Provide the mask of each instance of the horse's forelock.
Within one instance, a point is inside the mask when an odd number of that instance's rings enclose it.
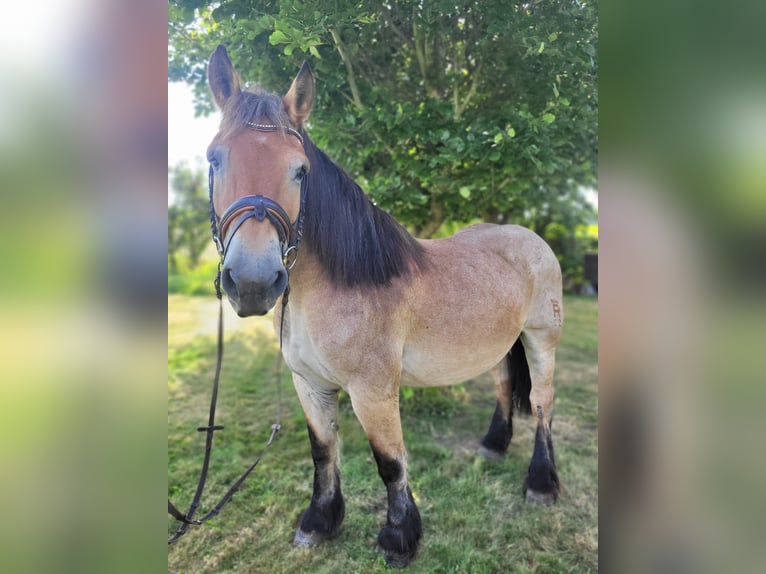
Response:
[[[292,127],[281,97],[275,94],[267,92],[257,85],[241,92],[231,99],[223,111],[223,117],[220,128],[221,135],[225,136],[245,127],[248,122],[258,121],[262,123],[266,122],[279,127]]]

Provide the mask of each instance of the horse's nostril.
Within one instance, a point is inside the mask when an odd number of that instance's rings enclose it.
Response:
[[[221,284],[224,290],[228,293],[233,293],[236,288],[234,277],[232,271],[228,268],[224,268],[222,271],[221,280]]]
[[[277,271],[275,280],[272,285],[277,288],[281,288],[280,287],[284,282],[286,282],[287,275],[286,271],[282,269],[282,270]]]

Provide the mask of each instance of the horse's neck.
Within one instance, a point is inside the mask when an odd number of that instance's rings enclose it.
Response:
[[[329,279],[326,274],[317,258],[310,250],[303,246],[299,251],[295,264],[289,275],[290,294],[289,299],[291,300],[301,301],[305,295],[317,289],[325,289],[329,284]]]

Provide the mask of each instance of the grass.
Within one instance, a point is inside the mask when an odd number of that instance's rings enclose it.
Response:
[[[521,490],[531,454],[534,420],[516,417],[514,437],[504,462],[492,464],[477,456],[477,443],[486,430],[494,408],[493,386],[487,376],[453,388],[417,390],[402,397],[402,416],[412,489],[423,519],[424,537],[418,557],[408,568],[411,573],[597,572],[597,300],[566,296],[564,334],[557,361],[556,419],[553,427],[559,474],[565,489],[556,506],[545,508],[526,504]],[[298,518],[310,500],[313,471],[305,420],[287,372],[283,372],[281,383],[284,401],[283,428],[271,450],[222,514],[203,527],[194,528],[168,551],[168,571],[177,574],[234,572],[257,573],[372,573],[389,571],[375,545],[376,536],[386,517],[386,496],[364,434],[353,413],[347,396],[341,396],[341,471],[347,512],[341,535],[335,540],[313,549],[293,548],[290,544]],[[239,319],[227,309],[226,354],[222,374],[217,422],[227,426],[216,437],[203,509],[209,509],[264,446],[276,415],[277,393],[274,378],[277,345],[269,318]],[[215,360],[216,299],[171,295],[169,299],[169,420],[168,425],[169,497],[185,511],[195,488],[204,449],[204,435],[193,429],[205,423]],[[175,522],[168,520],[168,535],[175,531]]]

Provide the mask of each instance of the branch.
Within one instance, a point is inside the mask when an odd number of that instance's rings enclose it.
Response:
[[[388,6],[384,5],[383,16],[386,23],[393,32],[408,46],[412,49],[415,50],[415,45],[412,39],[405,35],[396,25],[391,17],[391,11]]]
[[[463,99],[462,103],[458,105],[457,101],[458,97],[456,88],[454,95],[456,104],[455,111],[456,109],[455,119],[459,120],[473,97],[475,96],[479,78],[479,72],[481,68],[481,61],[477,66],[472,75],[471,84],[467,93]]]
[[[430,238],[438,230],[445,219],[444,208],[443,204],[436,200],[434,195],[431,195],[430,210],[431,219],[422,226],[418,231],[418,237],[426,239]]]
[[[362,110],[364,109],[360,96],[351,61],[339,35],[335,29],[330,29],[330,32],[337,49],[346,68],[348,81],[352,94],[352,100],[357,109]]]
[[[438,94],[429,81],[427,73],[427,66],[425,50],[426,40],[422,34],[419,38],[416,20],[413,16],[413,33],[415,48],[415,52],[423,79],[426,92],[429,97],[437,98]]]
[[[381,137],[377,130],[372,127],[370,127],[368,132],[372,133],[375,138],[384,146],[391,157],[395,157],[396,153],[394,149]]]

